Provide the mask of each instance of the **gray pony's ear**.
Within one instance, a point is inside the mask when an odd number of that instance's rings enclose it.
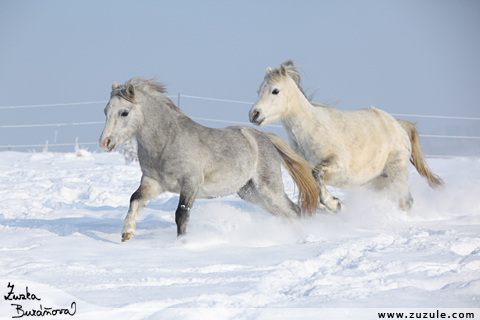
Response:
[[[135,92],[134,86],[130,83],[128,86],[127,90],[128,94],[132,97],[134,96]]]
[[[287,76],[287,72],[284,66],[282,65],[281,64],[280,71],[280,75],[285,76]]]
[[[119,87],[119,84],[115,81],[114,80],[112,86],[112,90],[113,90]]]
[[[268,74],[272,72],[272,68],[269,66],[267,66],[265,74]]]

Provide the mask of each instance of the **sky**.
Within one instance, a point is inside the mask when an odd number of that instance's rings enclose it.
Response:
[[[480,118],[480,2],[471,0],[399,1],[281,1],[65,1],[1,0],[0,5],[0,146],[57,143],[97,142],[104,124],[51,127],[36,127],[6,128],[4,126],[104,121],[103,107],[108,99],[112,81],[123,83],[133,77],[155,78],[166,84],[175,104],[178,94],[248,102],[254,103],[267,66],[275,67],[290,58],[303,69],[303,86],[317,92],[314,102],[339,103],[337,109],[346,110],[374,107],[395,114],[413,114]],[[247,123],[250,104],[231,103],[181,97],[180,108],[191,117],[243,122]],[[406,119],[418,122],[421,133],[480,136],[480,120],[445,120],[411,117]],[[441,154],[445,145],[452,144],[453,152],[480,153],[480,140],[427,139],[423,142],[434,153]],[[94,104],[26,108],[3,108],[14,106],[78,103],[102,101]],[[200,120],[203,125],[221,127],[233,124]],[[262,128],[286,137],[281,127]],[[42,150],[33,148],[11,148],[19,151]],[[57,151],[74,150],[70,147],[57,147]],[[96,145],[88,145],[90,151],[100,150]]]

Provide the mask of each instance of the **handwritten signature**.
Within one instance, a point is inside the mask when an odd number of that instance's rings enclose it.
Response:
[[[23,305],[16,303],[10,304],[15,307],[15,311],[17,312],[16,316],[12,316],[12,318],[21,318],[25,316],[33,316],[42,317],[46,316],[67,315],[73,316],[76,312],[76,302],[72,302],[69,308],[59,308],[45,307],[40,304],[38,309],[23,310]],[[33,293],[29,292],[28,287],[25,288],[25,293],[15,294],[14,289],[15,285],[9,282],[6,288],[9,288],[9,292],[4,297],[5,300],[10,301],[42,301],[39,297]]]

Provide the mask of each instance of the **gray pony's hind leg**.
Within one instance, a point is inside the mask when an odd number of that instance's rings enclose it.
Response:
[[[279,192],[271,189],[265,186],[256,185],[253,180],[249,180],[245,186],[240,189],[237,193],[242,199],[258,206],[276,216],[291,219],[301,217],[301,211],[300,207],[291,201],[285,193],[283,189]]]
[[[296,204],[291,201],[285,193],[281,172],[281,158],[275,146],[267,136],[258,131],[247,128],[242,130],[242,134],[249,144],[252,151],[252,157],[256,159],[255,172],[252,177],[237,193],[241,198],[258,206],[274,215],[290,219],[291,220],[301,216],[301,210]]]
[[[128,240],[135,235],[134,234],[138,212],[145,206],[146,202],[150,200],[162,192],[163,192],[163,189],[158,182],[145,176],[142,176],[140,187],[132,194],[130,201],[130,206],[124,222],[122,233],[122,243]]]

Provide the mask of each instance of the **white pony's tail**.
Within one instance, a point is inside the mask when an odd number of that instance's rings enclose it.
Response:
[[[426,160],[421,149],[420,144],[418,132],[416,127],[414,123],[404,120],[397,120],[398,122],[408,134],[411,144],[412,151],[410,160],[421,176],[426,179],[430,187],[435,188],[433,189],[443,186],[444,182],[439,176],[433,173],[427,164]]]
[[[319,199],[319,188],[312,174],[313,167],[289,147],[285,140],[269,132],[263,132],[269,139],[273,143],[281,157],[282,164],[292,177],[299,190],[299,195],[298,200],[303,212],[311,217],[316,210]]]

